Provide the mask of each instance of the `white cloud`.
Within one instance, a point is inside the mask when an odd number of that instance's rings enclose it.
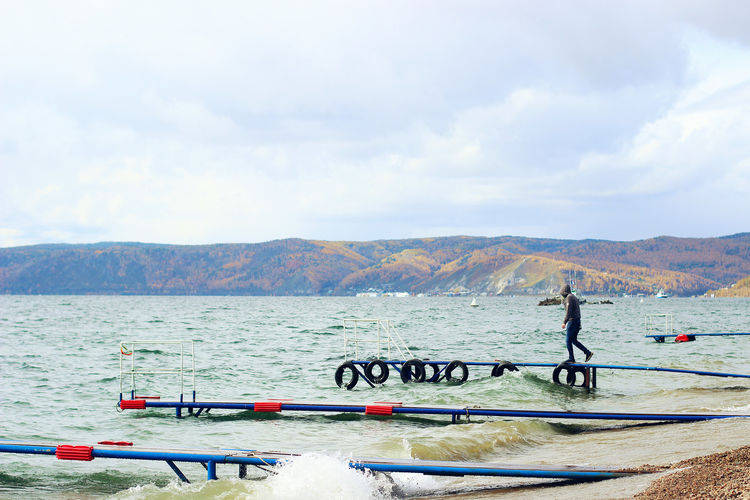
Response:
[[[676,213],[660,221],[648,216],[661,196],[680,204],[680,195],[722,198],[713,209],[729,231],[747,230],[738,214],[750,210],[747,199],[750,117],[750,39],[738,28],[749,15],[744,5],[726,4],[732,15],[717,16],[700,4],[559,4],[518,2],[453,4],[223,4],[206,8],[175,3],[143,4],[54,3],[11,4],[0,19],[0,229],[0,245],[49,241],[133,240],[184,243],[263,240],[289,236],[352,239],[438,234],[443,231],[478,234],[502,234],[529,230],[533,235],[629,238],[664,233],[714,234],[716,225],[695,226],[697,219]],[[585,221],[570,218],[570,211],[587,213]],[[633,221],[613,224],[627,210]]]

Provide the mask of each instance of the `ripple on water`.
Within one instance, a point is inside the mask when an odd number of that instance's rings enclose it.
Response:
[[[102,439],[131,440],[142,446],[209,448],[230,444],[239,447],[351,455],[486,460],[511,457],[550,446],[562,454],[571,450],[571,436],[588,429],[616,446],[623,434],[601,426],[567,427],[537,421],[485,419],[452,426],[447,418],[393,417],[374,418],[349,414],[335,415],[212,411],[208,416],[175,418],[174,411],[150,410],[115,412],[119,386],[118,342],[123,338],[195,339],[198,399],[226,400],[288,397],[303,401],[329,400],[362,403],[377,401],[493,407],[629,411],[657,411],[716,408],[726,411],[747,406],[746,396],[750,383],[735,380],[600,371],[598,390],[588,393],[551,383],[551,369],[529,368],[497,378],[488,377],[487,370],[470,368],[470,382],[460,386],[441,384],[401,384],[395,371],[384,386],[372,390],[361,384],[350,393],[334,386],[333,373],[343,358],[342,318],[364,316],[393,320],[407,344],[423,359],[509,359],[515,361],[558,361],[565,353],[563,338],[558,332],[561,311],[541,310],[531,298],[486,298],[479,310],[469,309],[463,300],[424,298],[384,301],[353,300],[349,298],[225,297],[70,297],[62,306],[60,298],[0,296],[0,339],[13,339],[13,349],[0,349],[0,369],[10,403],[3,405],[3,437],[91,444]],[[22,460],[23,473],[0,477],[0,488],[10,488],[21,496],[41,496],[40,492],[80,496],[117,494],[126,498],[165,498],[188,492],[222,492],[228,497],[247,495],[265,499],[274,493],[324,487],[327,498],[343,491],[355,498],[358,491],[376,497],[379,484],[348,483],[335,464],[293,468],[277,482],[224,480],[207,485],[203,468],[185,466],[198,485],[177,486],[165,465],[95,462],[68,470],[70,478],[55,475],[63,469],[56,461]],[[744,343],[711,339],[683,347],[642,341],[643,308],[636,301],[622,302],[608,308],[586,308],[581,341],[596,351],[596,360],[738,372],[750,372]],[[718,316],[701,315],[706,302],[673,300],[665,304],[685,328],[701,331],[718,328],[739,331],[746,327],[747,301],[710,304]],[[166,349],[137,350],[136,360],[163,370],[177,367],[181,357]],[[174,398],[181,382],[176,375],[165,375],[159,396]],[[405,481],[421,485],[409,494],[446,493],[442,477],[425,489],[413,476]],[[139,394],[153,389],[145,377],[138,385]],[[110,469],[122,470],[128,480],[111,474]],[[87,476],[81,483],[68,480],[79,474]],[[220,475],[229,473],[229,468],[219,468]]]

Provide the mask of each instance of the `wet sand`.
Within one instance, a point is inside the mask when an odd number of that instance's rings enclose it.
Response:
[[[636,495],[635,499],[656,500],[679,498],[710,498],[719,499],[742,498],[750,498],[750,445],[734,450],[685,460],[672,465],[671,469],[677,471],[661,477],[655,481],[644,491]]]
[[[500,497],[525,498],[632,498],[643,500],[698,499],[708,498],[715,499],[750,499],[750,446],[745,446],[735,450],[687,459],[670,465],[659,466],[645,465],[637,469],[644,473],[633,476],[598,482],[586,483],[566,482],[553,482],[474,492],[450,496],[450,498],[496,498]],[[602,485],[606,482],[606,493],[602,496]]]
[[[647,472],[632,476],[587,483],[534,480],[501,480],[494,483],[483,481],[485,488],[481,488],[480,481],[456,481],[453,495],[436,497],[462,499],[497,499],[502,498],[525,499],[549,498],[579,500],[583,498],[606,498],[610,499],[633,498],[645,499],[690,498],[731,498],[750,499],[750,423],[740,419],[729,419],[724,421],[718,421],[639,427],[579,434],[552,445],[536,447],[517,455],[515,463],[566,463],[620,467]]]

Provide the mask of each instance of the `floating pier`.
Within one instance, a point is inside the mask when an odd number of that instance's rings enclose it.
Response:
[[[518,371],[518,367],[553,367],[552,380],[557,384],[581,387],[588,389],[597,388],[597,369],[627,370],[678,373],[706,376],[750,378],[750,375],[673,368],[646,366],[579,363],[512,362],[504,360],[482,361],[462,361],[458,360],[448,361],[411,359],[412,360],[354,360],[346,361],[337,368],[334,377],[337,386],[352,390],[361,378],[372,388],[388,380],[391,367],[399,374],[402,382],[420,382],[436,383],[444,380],[453,383],[463,383],[468,379],[470,366],[487,367],[491,369],[490,374],[494,377],[502,376],[506,371]],[[433,373],[428,377],[427,373],[429,367]],[[561,380],[564,371],[566,376]],[[347,373],[349,378],[345,379]]]
[[[696,337],[707,336],[743,336],[750,335],[750,332],[718,332],[714,333],[686,333],[678,334],[674,333],[666,334],[648,334],[644,336],[647,338],[652,338],[659,343],[664,343],[666,338],[675,338],[675,342],[688,341],[692,341],[696,340]],[[684,337],[684,340],[680,339]]]
[[[750,332],[727,332],[705,333],[692,333],[686,332],[680,333],[676,333],[674,326],[674,319],[672,314],[666,313],[651,313],[644,316],[644,324],[646,333],[643,337],[652,338],[659,343],[664,343],[666,338],[674,338],[676,343],[695,341],[696,337],[705,336],[743,336],[750,335]]]
[[[525,418],[540,418],[574,420],[606,420],[688,422],[728,418],[749,418],[750,414],[688,413],[633,413],[600,411],[592,412],[553,410],[512,409],[493,408],[410,405],[399,402],[348,403],[310,402],[296,402],[292,400],[236,401],[166,401],[151,399],[136,399],[134,400],[120,400],[119,407],[124,410],[155,408],[166,408],[175,409],[177,418],[182,417],[183,409],[188,415],[198,416],[213,409],[253,411],[259,413],[300,412],[347,413],[384,416],[399,415],[430,415],[451,416],[453,422],[460,421],[463,417],[467,420],[473,416],[483,416]]]
[[[60,460],[85,461],[101,458],[154,461],[165,461],[182,482],[190,482],[176,463],[201,463],[207,471],[207,480],[217,480],[217,464],[237,464],[239,478],[246,478],[248,465],[260,468],[277,466],[298,456],[298,454],[275,452],[264,452],[247,449],[216,449],[210,450],[138,448],[129,443],[118,445],[63,445],[0,441],[0,453],[43,455],[54,455]],[[494,476],[563,479],[582,481],[608,479],[634,474],[635,472],[623,469],[573,466],[525,465],[471,462],[414,460],[404,459],[356,458],[348,460],[348,466],[353,469],[380,472],[416,473],[427,475],[452,476]]]
[[[399,414],[451,416],[453,422],[473,416],[485,416],[525,418],[648,421],[693,421],[750,416],[743,414],[687,413],[626,413],[606,411],[591,412],[548,410],[488,408],[463,406],[453,407],[426,405],[408,405],[390,402],[378,402],[362,404],[321,402],[301,402],[288,399],[271,399],[263,401],[224,401],[198,400],[196,395],[194,353],[192,341],[132,341],[120,344],[120,392],[117,406],[120,411],[125,410],[153,408],[173,408],[177,417],[182,417],[183,411],[190,415],[198,416],[214,409],[265,412],[295,411],[304,412],[357,413],[368,415],[390,415]],[[468,377],[468,366],[491,367],[491,376],[502,376],[505,371],[518,371],[518,367],[553,367],[552,378],[555,383],[588,388],[596,387],[597,369],[653,371],[719,377],[736,377],[750,379],[750,375],[660,367],[575,363],[551,363],[535,362],[513,363],[501,360],[485,361],[440,361],[411,359],[407,361],[392,360],[348,361],[337,369],[337,383],[344,370],[349,370],[354,380],[361,377],[372,386],[385,381],[390,366],[400,373],[402,381],[436,382],[442,379],[452,380],[451,369],[461,369],[463,378]],[[173,353],[179,356],[179,364],[172,369],[168,366],[158,370],[136,368],[135,359],[138,345],[152,346],[160,343],[172,347]],[[136,387],[137,375],[165,374],[178,376],[173,386],[179,388],[179,392],[174,399],[163,399],[159,396],[139,393]],[[425,381],[426,367],[433,368],[433,375]],[[129,391],[125,392],[125,380],[130,380]],[[577,385],[578,375],[582,375],[582,382]],[[564,382],[559,381],[565,372]],[[348,390],[355,385],[349,382]],[[185,371],[188,375],[186,387]]]

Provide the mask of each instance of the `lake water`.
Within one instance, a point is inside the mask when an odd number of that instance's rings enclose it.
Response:
[[[37,296],[0,296],[0,439],[90,445],[102,440],[128,440],[140,446],[179,448],[245,448],[299,452],[303,455],[271,476],[251,471],[253,480],[236,480],[237,466],[218,465],[219,481],[207,483],[200,464],[181,467],[194,484],[179,485],[167,464],[97,459],[91,462],[63,462],[51,457],[0,456],[0,496],[166,498],[179,495],[195,498],[351,498],[453,495],[500,497],[508,494],[538,496],[535,490],[507,489],[515,485],[541,481],[506,478],[453,478],[406,475],[366,475],[346,468],[344,459],[350,456],[620,466],[661,463],[750,443],[750,423],[740,419],[697,423],[635,426],[614,422],[558,423],[539,420],[473,419],[471,423],[451,424],[449,418],[372,417],[294,413],[256,415],[252,412],[214,411],[209,415],[176,419],[173,410],[115,411],[119,393],[119,341],[132,339],[195,340],[197,399],[263,400],[282,397],[310,401],[402,401],[406,403],[515,408],[665,412],[750,412],[750,382],[744,379],[600,370],[595,392],[553,385],[548,368],[529,368],[497,378],[489,377],[489,369],[472,369],[467,384],[402,384],[395,376],[375,390],[361,382],[352,392],[339,389],[333,381],[334,370],[343,361],[343,317],[391,319],[415,355],[423,358],[559,362],[567,357],[560,325],[563,313],[559,306],[537,307],[538,297],[479,297],[480,307],[470,308],[468,298],[377,298]],[[678,332],[750,331],[750,300],[621,298],[612,305],[584,304],[581,341],[596,353],[591,362],[648,365],[750,374],[750,337],[699,338],[698,342],[658,344],[643,338],[645,313],[672,313]],[[560,497],[619,495],[636,488],[636,479],[617,480],[558,488]],[[175,375],[164,375],[138,385],[140,393],[173,397],[178,391]],[[180,360],[165,347],[157,352],[139,354],[139,362],[156,367],[176,367]]]

